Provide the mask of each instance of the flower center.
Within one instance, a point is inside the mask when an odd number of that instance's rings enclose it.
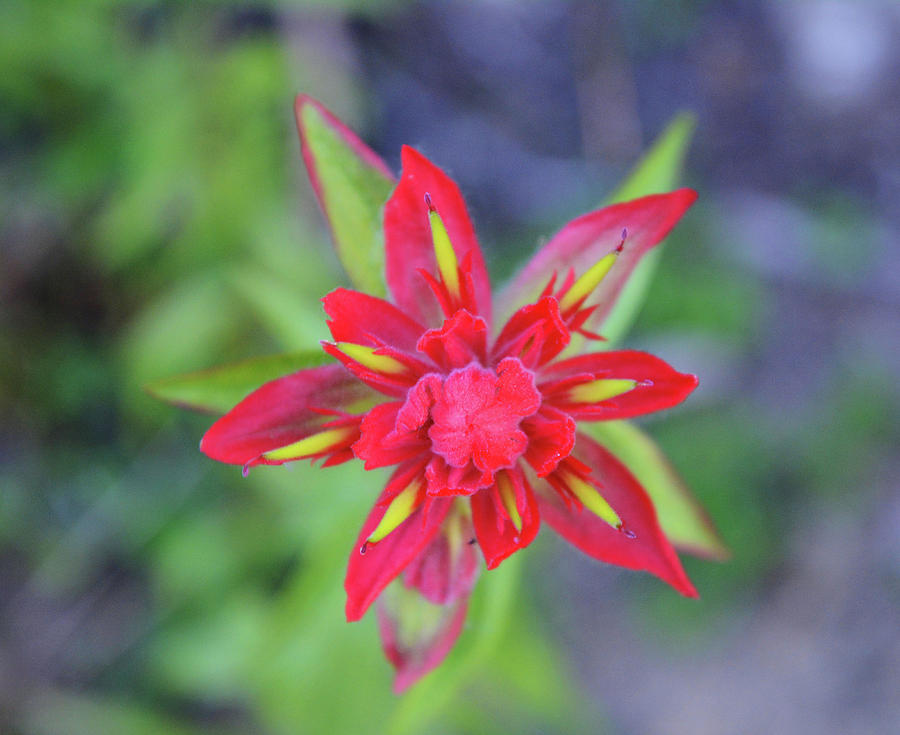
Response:
[[[525,368],[517,358],[506,358],[500,362],[495,371],[473,363],[466,367],[455,370],[446,377],[440,387],[433,386],[431,414],[433,423],[428,432],[434,453],[441,455],[450,466],[459,468],[467,466],[470,460],[483,473],[511,467],[528,446],[527,436],[519,428],[520,420],[538,411],[542,397],[535,387],[533,374]]]

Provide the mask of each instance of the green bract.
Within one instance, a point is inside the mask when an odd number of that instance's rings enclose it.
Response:
[[[297,102],[297,120],[304,142],[304,154],[320,204],[331,227],[338,256],[354,286],[373,295],[385,295],[383,231],[381,221],[382,209],[394,185],[391,175],[359,152],[354,134],[311,99],[300,96]]]

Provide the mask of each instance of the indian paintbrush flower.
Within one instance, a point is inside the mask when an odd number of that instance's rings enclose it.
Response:
[[[688,597],[696,595],[643,487],[618,457],[581,429],[591,422],[625,419],[678,405],[697,386],[697,379],[642,351],[603,349],[599,329],[640,258],[663,239],[697,197],[690,189],[654,195],[591,212],[569,223],[544,246],[500,294],[496,306],[483,256],[458,187],[445,173],[415,149],[403,147],[401,175],[383,209],[384,274],[387,299],[340,287],[322,298],[332,339],[321,346],[335,362],[285,375],[258,388],[217,421],[204,436],[200,448],[214,459],[245,468],[311,459],[329,466],[357,458],[368,469],[395,467],[353,545],[345,583],[347,620],[359,620],[393,580],[402,580],[399,594],[419,594],[443,612],[429,629],[412,640],[404,636],[395,598],[384,597],[378,620],[386,654],[398,670],[397,687],[402,689],[441,661],[460,633],[482,555],[489,570],[534,540],[542,520],[585,553],[609,563],[654,574]],[[326,198],[304,120],[307,111],[319,116],[366,167],[390,181],[390,170],[350,130],[314,100],[301,96],[296,107],[303,150],[313,185],[334,230],[340,227],[340,214]]]

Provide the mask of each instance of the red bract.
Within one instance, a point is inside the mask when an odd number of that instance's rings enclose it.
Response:
[[[398,669],[397,687],[406,686],[441,661],[458,635],[478,569],[475,542],[490,570],[534,539],[542,519],[582,551],[602,561],[655,574],[684,595],[696,596],[642,486],[612,453],[577,429],[579,423],[632,417],[675,406],[695,388],[697,380],[649,354],[635,351],[598,351],[561,358],[576,331],[588,347],[639,257],[662,240],[696,198],[688,189],[646,197],[584,215],[563,228],[514,279],[505,295],[524,299],[514,312],[506,302],[494,311],[488,274],[463,198],[453,180],[421,154],[405,146],[400,179],[384,208],[385,274],[389,295],[387,300],[340,287],[323,298],[333,341],[322,345],[337,363],[297,372],[261,386],[211,427],[200,446],[213,459],[243,466],[322,458],[327,466],[358,457],[367,469],[396,466],[352,548],[346,582],[348,620],[358,620],[395,577],[448,612],[416,646],[404,641],[389,611],[382,612],[380,628],[388,656]],[[315,105],[364,160],[381,171],[387,168],[353,135],[312,100],[300,98],[297,116],[305,105]],[[303,144],[313,183],[321,200],[315,163]],[[494,330],[491,320],[505,308],[511,315]]]

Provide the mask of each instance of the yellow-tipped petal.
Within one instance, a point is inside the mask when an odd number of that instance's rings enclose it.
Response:
[[[382,373],[395,375],[407,372],[407,367],[397,360],[388,356],[376,354],[376,348],[345,342],[337,342],[336,347],[349,358],[374,371]]]
[[[311,435],[289,445],[267,452],[262,455],[265,459],[275,461],[288,461],[316,455],[325,452],[350,438],[355,433],[356,428],[352,426],[344,426],[324,430]]]
[[[458,261],[447,231],[439,214],[432,204],[429,196],[426,200],[429,210],[429,219],[438,269],[443,281],[451,295],[457,297],[460,293],[460,288],[458,270]]]
[[[395,497],[391,502],[386,512],[375,529],[366,540],[366,544],[375,544],[383,539],[405,521],[415,511],[419,504],[419,492],[421,485],[421,480],[415,480]]]
[[[521,532],[522,526],[522,520],[516,502],[515,490],[511,481],[504,473],[498,474],[497,485],[500,497],[504,507],[511,521],[518,532]]]
[[[567,473],[565,478],[567,486],[586,509],[590,511],[614,528],[621,529],[622,521],[610,505],[601,495],[598,490],[574,473]]]
[[[627,393],[636,387],[637,381],[629,379],[598,379],[590,382],[575,386],[568,391],[568,396],[571,401],[577,403],[597,403]]]
[[[560,311],[565,312],[591,293],[599,284],[609,271],[617,259],[619,251],[615,250],[602,258],[583,274],[575,282],[563,296],[559,303]]]

